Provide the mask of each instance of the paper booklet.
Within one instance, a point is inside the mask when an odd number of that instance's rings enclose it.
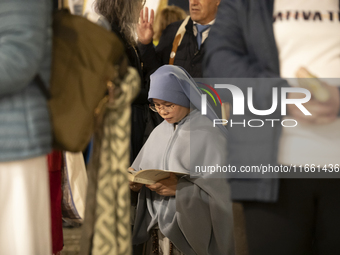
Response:
[[[168,178],[170,175],[170,173],[175,173],[175,174],[180,176],[187,175],[187,173],[185,173],[177,171],[173,171],[156,169],[146,169],[138,171],[128,170],[128,179],[132,182],[136,182],[138,183],[151,185],[159,181],[160,180]]]

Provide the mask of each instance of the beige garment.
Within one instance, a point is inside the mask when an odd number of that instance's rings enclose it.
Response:
[[[0,163],[0,201],[1,205],[0,216],[0,255],[47,255],[52,254],[51,229],[50,198],[47,159],[46,155],[39,157],[17,161]]]
[[[129,160],[130,152],[130,129],[131,103],[139,91],[140,80],[137,71],[129,66],[129,71],[123,82],[115,82],[116,86],[113,93],[116,97],[108,99],[109,101],[105,106],[105,112],[103,123],[95,134],[93,154],[89,169],[89,180],[85,214],[85,219],[82,231],[81,247],[80,254],[85,255],[89,254],[96,255],[129,255],[132,253],[130,216],[130,191],[127,170],[130,164]]]

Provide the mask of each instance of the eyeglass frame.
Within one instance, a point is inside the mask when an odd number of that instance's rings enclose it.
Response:
[[[170,106],[162,105],[155,107],[157,106],[153,103],[151,104],[149,104],[149,108],[153,111],[158,113],[162,110],[169,113],[173,111],[176,105],[177,104],[173,104],[173,102]],[[158,108],[160,109],[157,109]]]

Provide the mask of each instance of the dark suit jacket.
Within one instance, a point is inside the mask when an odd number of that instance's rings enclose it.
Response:
[[[164,30],[160,39],[159,43],[155,49],[153,44],[143,45],[139,44],[138,48],[139,47],[144,65],[144,68],[148,74],[152,74],[155,71],[161,66],[169,63],[170,53],[171,53],[173,41],[178,30],[183,21],[179,21],[171,24]],[[205,41],[201,46],[200,50],[198,50],[197,42],[196,37],[193,33],[193,22],[190,18],[186,27],[186,32],[182,41],[177,51],[175,59],[174,64],[182,67],[194,78],[202,77],[202,66],[203,58],[205,50]]]
[[[205,77],[252,78],[277,78],[265,83],[267,86],[259,86],[259,82],[254,79],[253,83],[258,85],[254,97],[254,104],[263,109],[269,109],[271,105],[271,99],[272,87],[278,87],[289,86],[285,80],[280,79],[278,54],[275,41],[272,24],[272,17],[274,0],[222,0],[217,15],[216,21],[210,32],[210,39],[207,43],[204,65]],[[243,165],[277,164],[277,151],[281,128],[278,124],[275,128],[270,127],[258,129],[247,129],[247,133],[239,128],[230,128],[228,143],[228,163],[239,168]],[[229,175],[233,200],[252,200],[272,202],[277,201],[279,184],[278,175],[271,175],[274,179],[265,178],[260,174],[254,176],[258,179],[244,179],[245,175],[237,173]],[[227,102],[233,100],[227,95],[223,95]],[[245,94],[246,86],[239,85]],[[276,112],[273,117],[281,118],[280,114]],[[249,115],[244,119],[251,119]]]

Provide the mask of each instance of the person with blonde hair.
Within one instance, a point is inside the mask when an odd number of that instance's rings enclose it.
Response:
[[[185,11],[181,8],[177,6],[166,6],[166,7],[156,14],[155,22],[154,27],[154,31],[153,42],[155,46],[157,46],[159,42],[159,40],[163,32],[168,25],[172,23],[178,21],[183,20],[185,19],[187,15]]]

